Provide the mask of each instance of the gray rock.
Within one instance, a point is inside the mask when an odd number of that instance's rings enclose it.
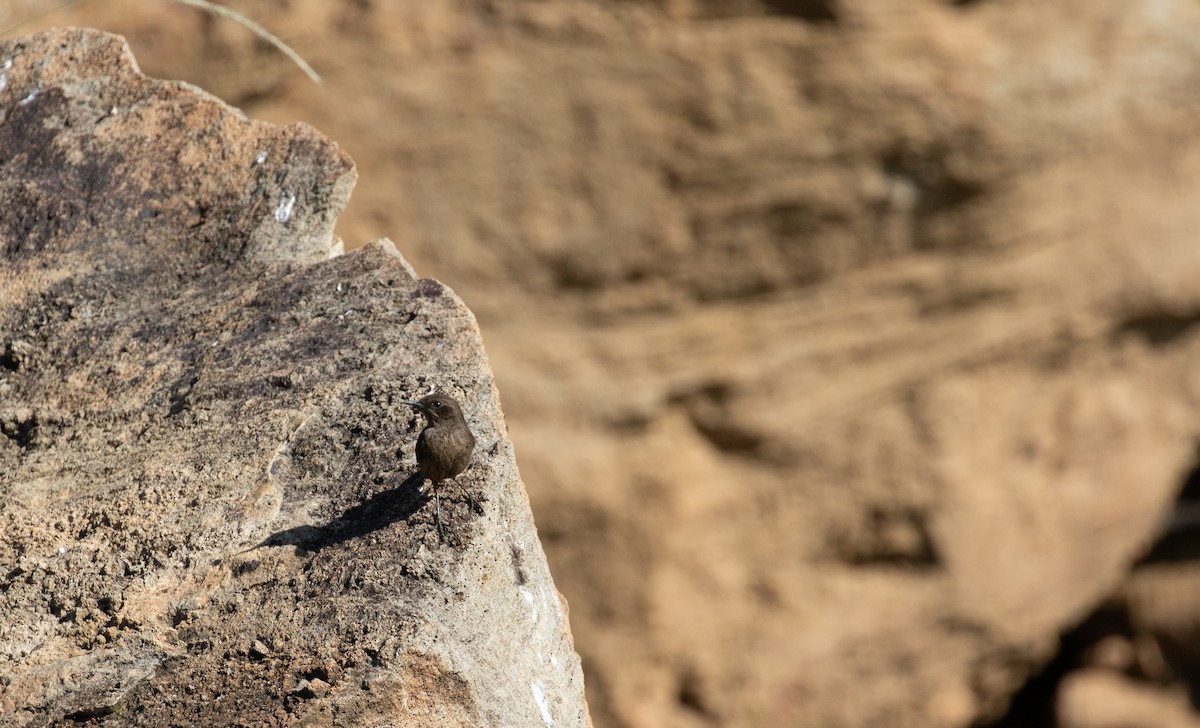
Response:
[[[433,279],[420,279],[386,239],[343,256],[331,230],[355,180],[351,159],[308,126],[257,123],[194,87],[142,77],[121,38],[92,30],[50,31],[0,45],[0,525],[0,724],[19,726],[104,717],[104,725],[226,725],[587,726],[582,677],[565,612],[539,544],[474,317],[454,293]],[[480,444],[469,470],[442,490],[443,541],[434,528],[431,505],[417,492],[412,447],[421,422],[402,401],[433,386],[459,398]]]

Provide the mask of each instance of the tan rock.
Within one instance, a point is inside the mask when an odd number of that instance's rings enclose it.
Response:
[[[1190,708],[1186,695],[1179,691],[1172,691],[1137,683],[1114,673],[1098,670],[1086,670],[1073,675],[1061,686],[1057,710],[1059,725],[1063,728],[1128,728],[1134,726],[1141,728],[1198,728],[1200,719]]]

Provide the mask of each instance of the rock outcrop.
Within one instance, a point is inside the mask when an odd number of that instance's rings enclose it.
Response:
[[[229,725],[588,726],[580,663],[533,524],[474,317],[455,294],[437,281],[419,277],[386,239],[341,256],[331,230],[356,178],[350,157],[308,126],[258,123],[195,87],[144,78],[121,38],[94,31],[50,31],[0,44],[0,612],[0,725]],[[432,387],[459,397],[480,444],[468,472],[441,490],[444,539],[434,527],[432,507],[417,489],[412,447],[421,422],[403,401]]]
[[[1085,726],[1128,716],[1149,727],[1151,707],[1187,688],[1200,697],[1190,561],[1135,565],[1196,463],[1200,428],[1200,136],[1200,3],[1105,0],[422,0],[229,0],[287,38],[327,79],[320,89],[242,28],[171,4],[82,3],[69,18],[125,32],[152,74],[192,80],[265,120],[310,120],[355,155],[364,182],[337,225],[348,242],[391,234],[418,268],[450,283],[479,316],[555,581],[572,602],[572,628],[587,670],[592,719],[605,728],[986,726],[1006,713],[1023,728],[1058,705],[1064,725]],[[1170,725],[1200,702],[1172,699],[1157,725]],[[1107,690],[1115,710],[1085,711]]]

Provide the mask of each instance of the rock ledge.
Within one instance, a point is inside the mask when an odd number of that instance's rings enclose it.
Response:
[[[533,523],[474,318],[457,296],[434,280],[420,279],[386,239],[341,257],[332,229],[356,177],[350,159],[308,126],[258,124],[193,86],[144,78],[121,38],[89,30],[51,31],[0,44],[0,398],[0,691],[0,724],[223,725],[588,726],[580,664]],[[412,445],[421,422],[400,402],[433,386],[459,397],[480,443],[469,471],[441,492],[448,537],[439,540],[430,509],[415,489]]]

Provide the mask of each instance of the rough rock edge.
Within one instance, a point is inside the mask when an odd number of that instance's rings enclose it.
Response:
[[[490,413],[497,437],[486,463],[502,490],[489,496],[485,515],[452,559],[432,558],[446,568],[442,581],[455,585],[456,599],[445,598],[445,612],[422,614],[423,624],[395,653],[402,670],[440,662],[441,670],[464,680],[478,715],[462,717],[486,725],[531,724],[530,719],[561,725],[588,725],[578,658],[571,645],[565,612],[550,577],[505,432],[489,370],[478,381],[480,408]],[[0,45],[6,93],[0,92],[1,124],[24,108],[44,119],[70,119],[98,88],[137,97],[129,111],[168,96],[172,101],[195,104],[201,114],[213,114],[218,127],[231,120],[244,129],[293,145],[306,144],[302,169],[275,166],[275,175],[255,186],[247,210],[261,213],[265,204],[275,203],[276,214],[264,216],[245,235],[233,266],[288,260],[311,263],[337,255],[339,245],[330,231],[353,186],[354,170],[347,157],[305,125],[290,125],[272,136],[273,126],[247,121],[241,113],[187,84],[152,81],[141,75],[123,39],[91,30],[50,31]],[[17,273],[57,267],[56,273],[30,277],[38,283],[64,279],[86,255],[97,255],[114,267],[136,265],[139,251],[148,260],[147,267],[167,262],[153,251],[138,248],[138,242],[95,234],[125,214],[127,222],[139,212],[96,209],[89,204],[85,211],[103,218],[89,229],[85,245],[60,247],[57,227],[44,225],[28,237],[10,236],[4,252]],[[48,703],[25,716],[86,719],[111,713],[140,683],[126,670],[89,671],[91,683],[60,685]],[[359,266],[401,269],[411,288],[431,283],[460,318],[485,368],[475,320],[459,299],[439,284],[419,280],[390,241],[382,240],[349,256]],[[161,635],[139,635],[118,650],[94,650],[84,655],[120,655],[119,665],[128,660],[144,667],[147,657],[129,645],[144,640],[156,664],[184,654]],[[184,207],[208,191],[198,182],[167,170],[159,179],[174,187],[151,217],[178,215],[179,188],[190,190]],[[527,619],[532,625],[528,634],[518,635],[487,629],[495,624],[514,625]],[[14,679],[0,686],[0,703],[15,707],[4,695],[30,673],[17,671]],[[111,73],[100,79],[80,74],[105,60]],[[517,589],[495,575],[500,571],[516,571]],[[473,623],[482,614],[490,614],[494,622]],[[529,708],[514,716],[512,706],[524,703]],[[11,482],[0,496],[22,486]],[[242,543],[228,543],[230,557]],[[64,215],[48,215],[59,226]],[[64,54],[77,65],[60,64]],[[26,170],[42,161],[26,160]],[[232,137],[222,129],[221,143]],[[512,693],[526,693],[521,702]],[[93,98],[96,105],[109,99]]]

